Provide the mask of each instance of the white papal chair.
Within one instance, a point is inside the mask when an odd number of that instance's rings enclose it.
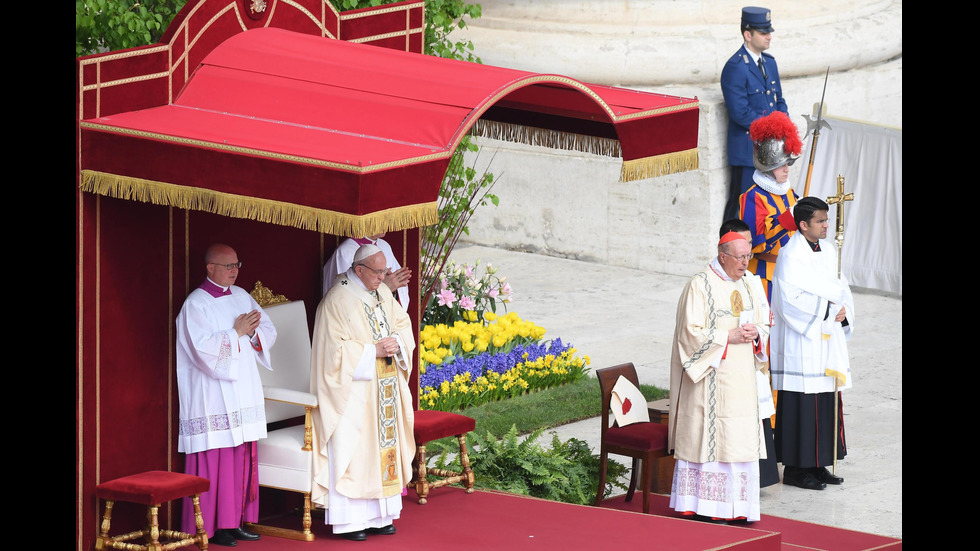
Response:
[[[285,302],[266,306],[259,296],[272,294],[258,282],[252,294],[262,306],[277,330],[277,340],[271,351],[272,371],[259,367],[266,404],[266,420],[270,425],[303,416],[304,423],[268,431],[267,438],[259,440],[257,446],[259,486],[303,493],[302,531],[263,525],[250,525],[256,532],[299,540],[313,541],[314,537],[311,531],[311,494],[313,459],[312,415],[317,406],[317,396],[310,391],[310,369],[311,343],[304,301]]]

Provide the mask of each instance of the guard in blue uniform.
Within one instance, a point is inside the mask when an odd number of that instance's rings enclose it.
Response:
[[[729,118],[727,137],[727,152],[731,173],[730,193],[726,205],[724,219],[738,218],[738,197],[753,185],[753,146],[749,134],[749,128],[752,122],[777,110],[787,113],[787,106],[783,97],[777,65],[773,56],[765,52],[769,47],[773,30],[770,9],[759,7],[743,7],[741,17],[741,28],[744,44],[727,62],[721,73],[721,86]]]

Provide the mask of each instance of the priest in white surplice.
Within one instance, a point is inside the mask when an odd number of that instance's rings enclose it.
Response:
[[[739,233],[729,232],[719,241],[717,258],[689,281],[679,301],[671,361],[670,422],[669,445],[676,460],[670,502],[672,509],[697,519],[716,522],[752,522],[760,519],[759,459],[766,454],[760,418],[756,372],[764,367],[770,320],[761,284],[744,276],[751,256],[751,245]]]
[[[185,454],[185,472],[210,479],[211,487],[200,499],[205,528],[212,544],[232,546],[239,540],[258,540],[260,535],[245,531],[241,523],[258,521],[258,485],[255,441],[266,436],[265,404],[258,368],[272,369],[269,353],[277,338],[277,332],[268,316],[246,291],[234,285],[241,265],[236,252],[228,245],[216,244],[208,248],[205,256],[207,279],[187,297],[176,320],[176,368],[179,402],[178,451]],[[182,531],[195,533],[193,507],[190,498],[185,498],[183,508]]]
[[[333,531],[355,541],[365,540],[368,534],[394,534],[393,520],[399,517],[402,504],[401,493],[411,478],[411,464],[415,453],[412,398],[408,384],[415,342],[410,320],[383,282],[388,270],[384,254],[377,246],[369,244],[360,247],[354,255],[353,266],[337,280],[321,301],[317,310],[313,340],[311,386],[316,389],[320,405],[314,424],[316,447],[312,500],[326,509],[326,523],[332,525]]]
[[[774,439],[777,457],[784,464],[783,483],[807,489],[822,490],[829,484],[841,484],[844,479],[825,469],[834,462],[835,416],[834,402],[841,399],[835,391],[850,388],[852,383],[846,342],[852,332],[854,321],[853,299],[846,278],[837,274],[837,251],[833,242],[827,240],[829,205],[818,198],[807,197],[800,200],[793,209],[799,230],[781,250],[774,271],[772,306],[775,319],[771,342],[771,368],[773,389],[779,391]],[[836,431],[838,460],[846,455],[842,402],[838,401]]]

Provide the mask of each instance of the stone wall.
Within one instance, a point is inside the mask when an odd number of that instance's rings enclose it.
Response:
[[[470,221],[470,235],[463,238],[466,242],[685,276],[701,268],[715,253],[717,229],[722,221],[729,177],[725,149],[727,114],[716,78],[697,84],[629,87],[700,99],[699,170],[633,182],[619,182],[620,159],[482,139],[477,142],[485,150],[469,159],[481,171],[487,166],[498,178],[493,191],[500,197],[500,207],[482,207]],[[901,27],[897,28],[898,55],[890,59],[845,70],[831,69],[826,95],[827,112],[833,116],[900,128],[902,124],[902,80]],[[800,115],[811,112],[820,99],[824,77],[822,73],[782,79],[791,118],[803,130],[806,122]],[[864,26],[881,26],[883,6],[889,10],[888,22],[894,23],[894,2],[856,2],[871,11]],[[880,57],[895,50],[894,38],[879,30],[871,37],[888,44],[875,48]],[[780,63],[781,74],[792,63],[782,58],[775,38],[772,52]],[[789,180],[796,183],[806,163],[805,159],[795,164]],[[734,39],[725,50],[733,52],[741,45]],[[486,63],[489,49],[476,44]],[[842,29],[842,40],[851,36],[854,29]],[[490,7],[484,1],[484,18]],[[898,22],[902,17],[898,2]],[[851,55],[839,48],[842,56]]]

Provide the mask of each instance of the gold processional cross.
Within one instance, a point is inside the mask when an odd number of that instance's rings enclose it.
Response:
[[[844,193],[844,176],[839,174],[837,180],[837,195],[828,197],[827,204],[837,204],[837,219],[835,236],[835,240],[837,244],[838,266],[838,277],[840,280],[841,274],[841,268],[842,248],[844,240],[844,202],[854,200],[854,193]],[[834,404],[834,451],[833,474],[836,475],[838,444],[839,440],[836,436],[838,433],[838,423],[839,391],[836,390]],[[835,376],[835,389],[838,380]]]
[[[836,204],[837,208],[835,239],[838,250],[838,278],[841,278],[841,258],[844,239],[844,202],[854,200],[854,193],[844,193],[844,179],[843,175],[838,175],[837,182],[837,195],[827,197],[827,203],[831,205]]]

